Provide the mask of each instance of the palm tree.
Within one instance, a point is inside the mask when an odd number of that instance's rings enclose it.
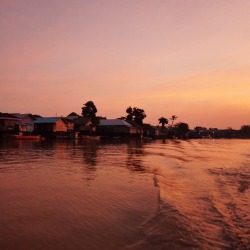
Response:
[[[165,140],[167,132],[167,130],[165,126],[167,123],[168,125],[168,119],[164,117],[162,117],[157,120],[159,120],[159,124],[161,124],[161,132],[163,137],[161,138],[164,140]]]
[[[165,128],[165,125],[168,124],[168,119],[164,117],[162,117],[157,120],[159,120],[159,124],[161,124],[162,129]]]
[[[172,127],[174,122],[178,117],[175,115],[171,115],[173,116],[169,119],[172,120],[171,127]]]

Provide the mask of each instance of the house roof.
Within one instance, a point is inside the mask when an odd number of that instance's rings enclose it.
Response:
[[[38,115],[34,114],[36,115],[32,115],[35,119],[40,118],[42,118],[42,116]]]
[[[0,119],[6,119],[17,120],[21,120],[19,118],[11,114],[7,113],[1,113],[0,111]]]
[[[38,122],[39,124],[44,123],[55,123],[59,120],[62,119],[66,124],[66,121],[61,117],[48,117],[44,118],[36,118],[38,119],[34,122],[37,124]]]
[[[100,119],[99,124],[99,126],[121,126],[132,127],[132,125],[125,121],[120,119]]]
[[[68,115],[66,116],[69,117],[74,116],[79,117],[79,115],[77,114],[78,113],[72,112]]]
[[[75,116],[70,116],[64,117],[69,120],[73,120],[78,118],[82,118],[77,115]]]
[[[37,119],[31,114],[26,114],[15,113],[11,114],[14,115],[14,116],[19,118],[22,119],[25,117],[29,116],[30,117],[34,120]]]

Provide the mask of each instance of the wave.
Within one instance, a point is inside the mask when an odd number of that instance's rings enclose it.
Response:
[[[239,211],[237,204],[229,193],[225,193],[225,184],[217,182],[219,193],[204,193],[197,191],[197,198],[193,200],[193,204],[188,203],[182,204],[182,201],[178,201],[172,199],[173,191],[167,187],[166,177],[155,175],[153,179],[155,186],[159,189],[158,200],[158,208],[154,215],[143,224],[141,228],[143,232],[143,238],[131,245],[125,247],[126,250],[139,250],[150,249],[154,250],[163,249],[175,249],[179,250],[186,249],[190,250],[195,249],[200,249],[205,250],[216,249],[233,250],[231,249],[250,250],[249,237],[250,233],[249,228],[249,221],[247,215],[244,216],[243,211]],[[249,177],[246,172],[244,174],[236,171],[223,171],[220,169],[211,169],[210,172],[213,175],[220,175],[232,177],[237,177],[236,181],[246,181]],[[221,194],[225,196],[229,196],[228,199],[218,200]],[[239,187],[238,192],[243,192]],[[168,199],[169,195],[172,197]]]
[[[144,236],[141,240],[132,245],[127,246],[123,249],[137,250],[148,249],[203,249],[199,239],[198,233],[190,226],[188,221],[186,217],[178,211],[175,207],[170,204],[164,202],[159,195],[159,203],[158,208],[154,216],[147,221],[143,224],[142,229]]]

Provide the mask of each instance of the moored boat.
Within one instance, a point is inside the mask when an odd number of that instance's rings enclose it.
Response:
[[[40,135],[8,135],[8,138],[12,139],[23,140],[40,140],[45,139]]]

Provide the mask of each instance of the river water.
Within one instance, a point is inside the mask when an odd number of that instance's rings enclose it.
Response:
[[[250,195],[250,140],[177,140],[145,142],[137,141],[122,142],[118,141],[43,141],[39,142],[25,141],[0,141],[0,249],[66,249],[183,249],[250,249],[250,211],[249,207]]]

